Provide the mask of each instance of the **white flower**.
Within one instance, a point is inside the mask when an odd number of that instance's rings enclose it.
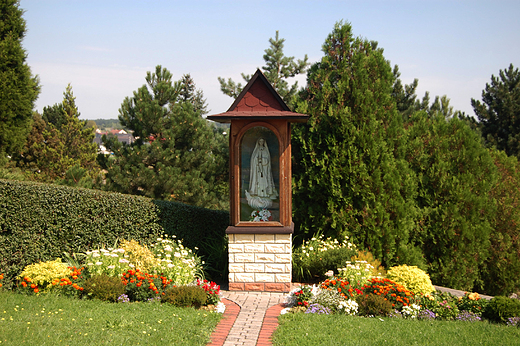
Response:
[[[106,267],[109,269],[115,269],[115,266],[113,265],[111,265]]]
[[[92,257],[100,257],[100,254],[98,253],[94,253],[93,252]]]
[[[99,265],[97,266],[104,264],[101,262],[97,262],[94,264]]]
[[[216,312],[219,313],[224,313],[226,308],[226,306],[220,301],[219,301],[216,306],[215,309]]]
[[[122,259],[119,259],[119,263],[128,263],[130,262],[126,259],[124,258],[120,258]]]
[[[292,309],[290,308],[285,308],[281,310],[280,313],[282,315],[287,313]]]

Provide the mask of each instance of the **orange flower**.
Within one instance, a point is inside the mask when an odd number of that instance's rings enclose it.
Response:
[[[37,289],[36,287],[34,290],[35,293],[38,293],[39,291],[38,287]]]
[[[36,284],[32,284],[29,286],[33,289],[37,287],[37,285]]]
[[[23,283],[21,283],[23,287],[26,287],[27,285],[28,284],[24,281],[21,282]]]

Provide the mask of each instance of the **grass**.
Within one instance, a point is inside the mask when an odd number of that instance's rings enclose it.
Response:
[[[19,345],[23,344],[40,345],[169,345],[177,344],[188,345],[206,345],[210,340],[210,336],[221,317],[221,314],[187,308],[177,308],[166,304],[154,303],[108,303],[100,301],[76,299],[51,295],[29,296],[6,291],[0,293],[0,345]]]
[[[483,322],[443,321],[422,321],[391,318],[366,318],[341,315],[322,315],[298,313],[282,315],[279,319],[280,325],[273,335],[273,345],[296,345],[300,346],[309,345],[444,345],[456,346],[461,345],[519,345],[520,339],[520,328]]]

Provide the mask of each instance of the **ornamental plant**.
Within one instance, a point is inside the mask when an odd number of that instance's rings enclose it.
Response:
[[[98,250],[88,251],[87,250],[84,262],[88,268],[89,274],[93,276],[98,275],[105,275],[113,277],[119,277],[129,269],[133,268],[136,266],[130,262],[127,255],[125,255],[125,250],[121,248],[114,249],[112,248],[105,249],[103,248]]]
[[[353,261],[355,262],[347,261],[346,266],[342,268],[338,268],[338,278],[345,281],[349,282],[353,288],[357,288],[359,289],[365,285],[368,281],[372,274],[374,268],[372,264],[371,264],[366,261],[362,260],[363,261]]]
[[[126,289],[126,293],[131,301],[145,301],[151,298],[155,298],[158,296],[162,295],[167,288],[172,285],[172,281],[163,276],[158,276],[154,274],[143,273],[138,269],[135,270],[131,269],[121,275],[121,280]]]
[[[156,260],[155,264],[152,267],[152,271],[169,279],[176,285],[185,285],[193,282],[194,278],[202,276],[202,262],[200,258],[192,252],[192,250],[184,247],[181,240],[169,239],[167,235],[157,238],[156,242],[150,246],[151,252]],[[174,234],[171,238],[175,238]]]
[[[3,286],[2,281],[4,278],[4,274],[2,273],[0,273],[0,291],[2,287]]]
[[[350,300],[343,301],[339,303],[337,311],[341,314],[344,314],[352,316],[356,315],[358,312],[358,304],[355,300],[349,299]]]
[[[331,312],[330,308],[323,306],[317,303],[312,303],[305,312],[307,314],[330,314]]]
[[[121,248],[124,250],[125,256],[129,261],[131,263],[135,265],[135,268],[147,273],[153,272],[153,269],[158,266],[159,260],[155,257],[153,253],[147,246],[139,244],[139,242],[132,240],[123,240],[121,243]]]
[[[354,299],[356,295],[362,294],[362,289],[354,288],[350,285],[349,281],[338,279],[340,278],[333,278],[331,279],[327,279],[322,283],[320,287],[324,290],[332,291],[336,292],[345,299]]]
[[[349,242],[347,237],[341,242],[336,239],[328,238],[324,239],[323,235],[318,235],[304,242],[301,246],[293,250],[293,276],[295,280],[302,282],[319,282],[326,278],[325,272],[332,270],[336,270],[352,257],[357,252],[356,247],[353,243]]]
[[[436,291],[431,294],[420,296],[418,296],[418,302],[422,309],[427,309],[435,314],[436,319],[449,320],[454,320],[458,316],[459,312],[458,305],[457,307],[458,298],[452,294],[448,292],[440,292]]]
[[[363,262],[363,261],[371,265],[371,275],[369,276],[380,277],[384,277],[386,276],[386,272],[380,261],[374,257],[372,253],[368,251],[363,251],[359,250],[357,254],[351,257],[351,261],[354,262]]]
[[[389,269],[386,275],[387,278],[393,281],[402,285],[407,289],[411,291],[415,294],[429,294],[435,291],[429,276],[426,272],[415,266],[401,265],[400,266],[396,266]]]
[[[207,297],[206,304],[209,305],[217,305],[220,300],[220,286],[218,285],[214,282],[210,282],[206,280],[201,281],[201,280],[197,278],[197,286],[201,287],[206,293]]]
[[[339,312],[339,307],[342,302],[345,302],[345,298],[336,291],[331,290],[327,290],[321,289],[311,301],[309,307],[313,304],[320,304],[318,305],[328,308],[332,312]]]
[[[401,311],[404,306],[407,306],[413,303],[415,299],[414,293],[408,290],[403,286],[389,279],[385,278],[371,278],[366,285],[363,286],[363,294],[372,294],[383,297],[383,299],[389,301],[391,304],[391,308]]]
[[[457,304],[458,309],[461,311],[468,311],[478,315],[480,318],[488,302],[487,300],[480,297],[478,293],[468,293],[466,292],[463,297],[459,297]]]
[[[61,293],[67,295],[73,295],[77,294],[83,290],[82,284],[84,279],[82,273],[83,267],[79,268],[67,266],[67,264],[62,262],[60,257],[53,261],[41,262],[26,266],[19,277],[21,286],[26,293],[47,293],[52,291]]]

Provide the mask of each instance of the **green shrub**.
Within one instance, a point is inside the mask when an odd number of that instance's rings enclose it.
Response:
[[[218,278],[226,278],[227,260],[225,229],[229,224],[229,213],[190,206],[179,203],[164,201],[155,201],[148,198],[86,189],[30,182],[0,180],[0,269],[5,275],[5,286],[10,289],[25,266],[63,256],[64,252],[70,255],[117,244],[119,239],[134,239],[143,244],[149,245],[164,233],[182,239],[185,246],[192,249],[198,247],[197,255],[202,256],[211,277]]]
[[[422,270],[415,266],[401,265],[390,268],[387,273],[386,277],[391,280],[402,285],[409,290],[416,294],[429,294],[435,291],[429,276],[426,272]]]
[[[506,323],[508,320],[508,318],[520,316],[520,300],[510,298],[503,296],[497,296],[492,299],[489,302],[486,306],[482,315],[486,319],[496,322]]]
[[[204,289],[198,286],[180,286],[176,287],[172,287],[166,290],[161,300],[161,301],[165,303],[169,303],[175,306],[182,307],[193,307],[198,308],[206,304],[207,298],[206,293]]]
[[[326,277],[325,273],[330,270],[335,271],[346,263],[356,252],[356,246],[346,240],[343,242],[329,238],[323,240],[323,236],[317,236],[305,242],[293,251],[293,280],[300,282],[316,282],[323,281]]]
[[[392,304],[387,300],[383,297],[378,295],[372,294],[363,294],[365,295],[360,295],[355,298],[358,305],[358,314],[361,316],[388,316],[392,310]]]
[[[113,277],[106,275],[96,275],[89,278],[85,281],[84,288],[84,293],[88,297],[92,299],[97,299],[105,301],[116,302],[118,297],[119,297],[125,293],[125,287],[119,277]]]

